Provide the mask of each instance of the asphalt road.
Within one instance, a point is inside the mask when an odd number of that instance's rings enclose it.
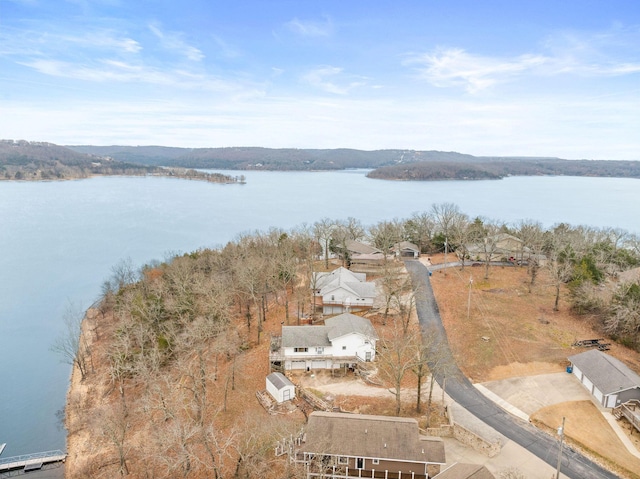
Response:
[[[444,354],[451,365],[446,383],[446,391],[451,398],[481,420],[509,439],[515,442],[555,468],[557,464],[558,442],[556,438],[552,437],[529,424],[510,415],[479,392],[458,368],[451,353],[436,301],[430,283],[428,269],[420,261],[405,261],[406,267],[411,276],[414,287],[417,291],[416,307],[421,329],[434,331],[438,338],[440,358]],[[563,452],[561,472],[571,479],[614,479],[619,477],[574,450],[564,447]],[[436,373],[436,380],[442,387],[444,378],[442,374]]]

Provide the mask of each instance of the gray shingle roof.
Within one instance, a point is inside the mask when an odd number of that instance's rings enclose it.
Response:
[[[282,326],[282,347],[318,347],[331,346],[328,336],[328,330],[327,326]]]
[[[350,252],[362,254],[367,254],[382,253],[381,250],[373,246],[357,241],[349,240],[344,243],[346,247]]]
[[[289,386],[293,386],[293,383],[285,376],[281,373],[277,372],[273,372],[267,376],[267,380],[272,384],[279,390],[283,389],[285,387]]]
[[[372,324],[369,319],[348,313],[344,313],[333,317],[325,319],[325,326],[328,327],[328,338],[331,340],[352,333],[359,333],[365,336],[376,340],[378,337]]]
[[[460,463],[456,463],[435,476],[434,479],[495,479],[495,476],[483,465]]]
[[[334,317],[326,319],[324,326],[282,326],[282,347],[318,347],[331,346],[331,340],[352,333],[359,333],[372,339],[378,339],[376,332],[371,323],[368,319],[348,313],[345,313]]]
[[[402,461],[427,462],[445,464],[444,443],[439,439],[424,438],[419,435],[418,424],[415,419],[408,418],[323,412],[316,411],[310,414],[306,430],[306,442],[304,446],[305,451],[325,454],[397,460]]]
[[[596,349],[593,349],[582,353],[568,357],[569,361],[582,371],[585,376],[605,395],[630,389],[636,388],[640,388],[640,376],[619,360]]]

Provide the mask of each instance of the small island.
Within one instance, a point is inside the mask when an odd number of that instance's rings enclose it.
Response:
[[[640,162],[629,161],[589,160],[566,160],[555,158],[476,158],[474,162],[442,161],[423,161],[408,163],[402,163],[378,168],[368,173],[369,178],[390,180],[423,181],[448,180],[476,180],[499,179],[511,176],[580,176],[630,178],[640,178]]]

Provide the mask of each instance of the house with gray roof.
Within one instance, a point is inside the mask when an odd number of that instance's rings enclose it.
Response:
[[[439,473],[440,467],[446,463],[443,439],[424,436],[420,435],[417,420],[410,418],[323,412],[316,411],[310,414],[302,439],[295,452],[295,461],[305,465],[308,478],[315,477],[336,478],[376,477],[426,479]]]
[[[631,399],[640,399],[640,376],[619,360],[596,349],[593,349],[582,353],[568,357],[572,365],[572,372],[589,391],[597,402],[604,407],[613,408]]]
[[[418,258],[420,255],[420,248],[416,245],[410,242],[406,241],[401,241],[393,246],[396,256],[402,258]]]
[[[363,311],[371,308],[376,295],[376,288],[374,283],[366,282],[366,273],[355,273],[343,267],[340,267],[330,272],[318,272],[314,274],[312,285],[314,296],[314,303],[317,309],[321,309],[324,314],[339,314],[345,312],[352,312]]]
[[[434,479],[495,479],[495,477],[485,466],[476,464],[464,463],[456,463],[434,476]]]
[[[354,367],[360,362],[367,362],[375,360],[376,344],[378,337],[376,331],[368,319],[349,313],[346,313],[326,319],[324,326],[282,326],[282,336],[272,338],[270,356],[271,367],[275,370],[306,370],[350,368]]]

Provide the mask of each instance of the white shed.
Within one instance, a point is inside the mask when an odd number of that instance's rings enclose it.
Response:
[[[266,391],[275,399],[278,404],[295,398],[295,385],[285,376],[279,372],[273,372],[266,377]]]

